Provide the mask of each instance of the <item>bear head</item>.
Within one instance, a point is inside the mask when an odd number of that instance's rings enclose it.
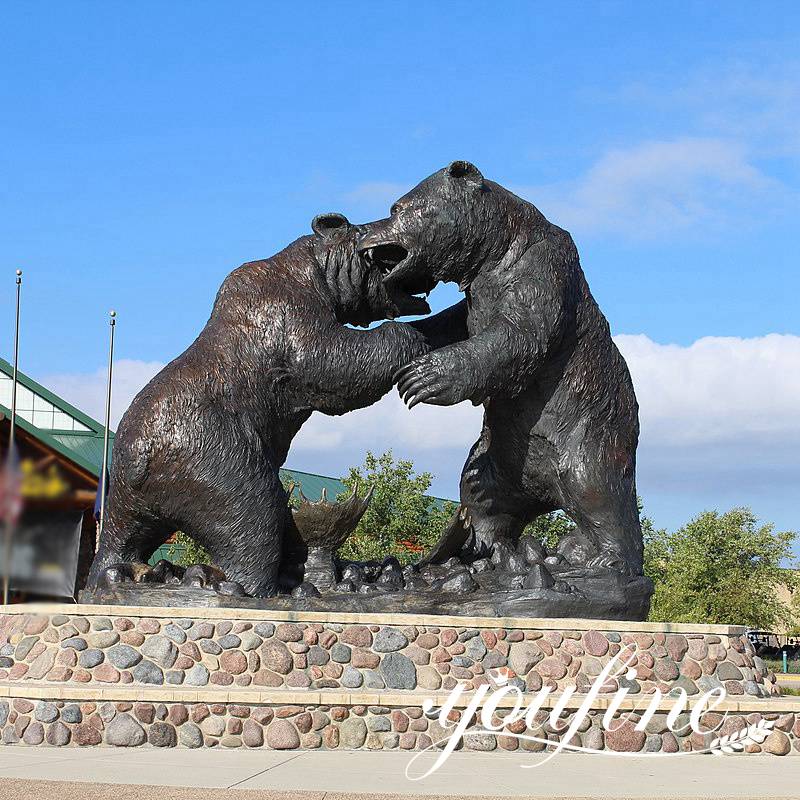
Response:
[[[315,259],[320,269],[329,294],[333,299],[335,316],[340,323],[366,327],[374,321],[408,315],[422,315],[430,312],[430,307],[424,298],[414,296],[422,291],[410,292],[401,284],[389,285],[384,283],[381,268],[359,249],[358,244],[365,232],[365,227],[351,224],[344,215],[336,213],[317,215],[312,222],[313,235],[311,239]]]
[[[512,196],[499,186],[485,180],[477,167],[466,161],[455,161],[424,180],[393,204],[389,218],[365,225],[358,248],[366,260],[379,268],[388,291],[428,292],[440,281],[456,281],[462,290],[469,284],[483,263],[507,246],[510,231],[506,216],[507,196]]]

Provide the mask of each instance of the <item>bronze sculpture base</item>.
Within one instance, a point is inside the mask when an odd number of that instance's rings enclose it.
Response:
[[[481,587],[467,594],[460,592],[414,590],[326,593],[316,596],[277,595],[270,598],[254,598],[219,593],[210,588],[189,587],[178,585],[125,582],[80,592],[80,603],[108,605],[185,608],[240,608],[291,611],[316,611],[435,614],[445,609],[451,615],[462,616],[611,619],[636,621],[646,616],[653,584],[645,577],[630,578],[611,570],[553,570],[555,577],[569,581],[572,592],[557,591],[553,588],[509,589]]]

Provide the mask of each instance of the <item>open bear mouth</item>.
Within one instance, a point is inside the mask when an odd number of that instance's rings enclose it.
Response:
[[[430,276],[414,274],[414,260],[408,249],[395,242],[389,242],[376,245],[361,251],[362,256],[371,267],[380,271],[385,289],[396,307],[398,316],[428,314],[431,310],[426,298],[438,282]]]
[[[378,268],[385,277],[390,273],[402,262],[408,257],[408,250],[400,245],[395,243],[389,243],[387,244],[381,244],[363,251],[363,255],[370,265]]]

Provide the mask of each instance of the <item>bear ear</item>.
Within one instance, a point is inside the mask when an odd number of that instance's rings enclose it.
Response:
[[[455,160],[446,169],[447,174],[452,178],[464,181],[476,187],[482,187],[484,182],[483,176],[476,166],[470,162],[462,160]]]
[[[327,213],[318,215],[313,219],[311,225],[314,233],[326,238],[339,231],[349,228],[350,224],[348,220],[344,215],[337,213]]]

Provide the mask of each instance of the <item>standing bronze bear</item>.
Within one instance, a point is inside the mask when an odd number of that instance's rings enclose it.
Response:
[[[633,576],[642,575],[642,538],[635,485],[635,458],[638,436],[638,408],[628,368],[612,340],[609,327],[590,292],[571,235],[547,220],[537,208],[484,177],[472,163],[457,161],[426,179],[393,205],[390,218],[371,224],[359,246],[367,258],[393,264],[384,281],[389,288],[427,279],[457,282],[466,300],[439,314],[412,324],[437,348],[398,371],[398,388],[410,407],[421,402],[447,406],[466,400],[485,406],[483,429],[466,462],[461,478],[461,514],[455,518],[430,557],[440,562],[456,554],[470,560],[515,547],[525,525],[543,513],[562,508],[577,525],[579,531],[563,539],[554,558],[579,567],[609,569]]]
[[[313,411],[336,415],[372,404],[392,388],[392,374],[404,364],[428,351],[424,337],[409,326],[391,321],[365,332],[347,327],[407,314],[426,314],[430,310],[424,299],[411,294],[432,288],[430,278],[417,288],[396,283],[387,292],[379,265],[367,264],[355,248],[361,230],[336,213],[315,217],[312,235],[300,238],[270,259],[245,264],[229,275],[219,291],[209,321],[194,343],[169,364],[137,395],[121,422],[115,440],[107,516],[99,549],[89,575],[89,587],[96,587],[106,569],[120,563],[145,562],[174,530],[184,530],[208,551],[215,565],[253,597],[274,595],[287,531],[293,527],[279,473],[294,436]]]

